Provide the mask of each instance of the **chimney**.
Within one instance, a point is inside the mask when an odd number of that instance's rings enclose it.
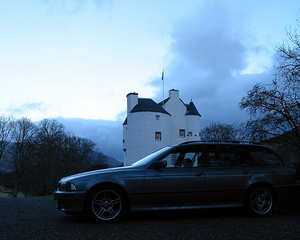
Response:
[[[134,93],[136,92],[127,94],[127,117],[131,111],[138,103],[138,93]]]
[[[170,89],[172,90],[169,90],[169,97],[171,98],[175,98],[179,99],[179,91],[174,89]]]

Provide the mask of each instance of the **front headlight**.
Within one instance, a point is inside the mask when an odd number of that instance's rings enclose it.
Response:
[[[62,191],[76,191],[77,188],[76,187],[74,183],[70,182],[61,182],[59,185],[59,190]]]

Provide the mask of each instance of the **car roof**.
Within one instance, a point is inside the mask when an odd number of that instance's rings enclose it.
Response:
[[[229,141],[215,142],[217,141],[192,141],[188,142],[184,142],[180,144],[176,145],[177,146],[191,146],[189,145],[195,146],[199,145],[203,146],[216,145],[233,146],[244,146],[267,147],[265,146],[257,143],[247,142]]]

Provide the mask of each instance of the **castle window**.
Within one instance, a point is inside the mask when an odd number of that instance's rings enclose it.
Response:
[[[188,132],[188,135],[186,136],[192,136],[192,132]]]
[[[156,120],[159,120],[160,119],[160,115],[156,115]]]
[[[184,129],[180,129],[179,132],[179,136],[180,138],[184,138],[185,136],[185,130]]]
[[[177,153],[173,153],[172,156],[172,162],[173,166],[175,166],[177,159],[179,156],[179,154]]]
[[[155,140],[157,141],[161,141],[161,132],[155,132]]]

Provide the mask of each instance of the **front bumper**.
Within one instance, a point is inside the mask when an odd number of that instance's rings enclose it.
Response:
[[[84,211],[84,205],[85,201],[86,193],[85,191],[71,191],[73,192],[67,191],[58,191],[54,192],[54,198],[57,202],[57,209],[58,209],[66,213],[83,213]]]

